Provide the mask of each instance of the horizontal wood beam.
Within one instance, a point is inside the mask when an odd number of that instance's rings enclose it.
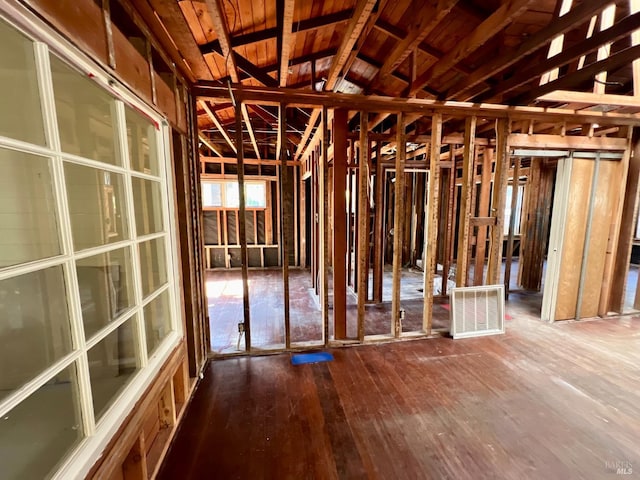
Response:
[[[317,29],[349,20],[352,17],[353,9],[344,10],[321,16],[311,18],[292,23],[292,33],[303,32]],[[278,28],[274,27],[241,35],[237,35],[231,38],[231,45],[233,48],[274,38],[278,36]],[[218,39],[200,46],[200,50],[203,54],[212,53],[218,50],[219,44]]]
[[[200,155],[200,161],[207,163],[214,163],[237,164],[238,162],[236,157],[211,157]],[[280,165],[281,163],[278,159],[264,159],[244,158],[244,163],[254,165]],[[286,165],[302,165],[302,162],[299,162],[288,160]]]
[[[413,98],[409,99],[391,97],[344,94],[329,92],[317,92],[286,89],[242,86],[235,85],[231,89],[237,100],[252,103],[266,105],[278,105],[284,101],[289,106],[313,108],[323,106],[330,108],[345,108],[370,112],[408,112],[421,116],[430,116],[436,113],[464,117],[468,115],[474,115],[485,118],[509,118],[519,120],[531,120],[564,121],[582,123],[598,123],[602,125],[640,125],[640,115],[636,114],[577,110],[463,102],[443,101]],[[194,95],[210,99],[215,102],[226,101],[230,98],[230,89],[213,82],[200,81],[194,87]]]
[[[625,138],[609,137],[567,136],[543,134],[515,134],[510,134],[508,141],[511,148],[559,149],[590,150],[625,150],[627,146],[627,141]]]
[[[601,94],[570,91],[568,90],[557,90],[538,97],[537,100],[542,101],[547,101],[557,103],[563,103],[580,104],[588,106],[625,107],[640,108],[640,97],[623,95],[607,94]]]
[[[480,226],[495,225],[496,223],[496,217],[470,217],[469,221],[471,226]]]
[[[250,77],[255,79],[267,87],[276,87],[279,85],[277,80],[267,74],[268,70],[259,67],[238,53],[232,50],[230,55],[233,59],[234,63],[237,68],[236,71],[240,70]],[[216,48],[215,52],[221,56],[227,58],[222,48],[219,44]],[[238,75],[238,78],[232,81],[237,82],[241,80]],[[278,69],[278,65],[273,69],[274,71]],[[230,75],[233,79],[233,75],[230,72]]]
[[[464,138],[463,134],[450,134],[442,137],[441,142],[444,145],[460,145],[464,144]],[[369,140],[374,141],[391,141],[395,140],[396,134],[394,133],[369,133]],[[431,135],[421,134],[416,135],[406,135],[406,141],[412,143],[417,143],[421,144],[426,143],[430,143],[431,139]],[[476,137],[474,141],[476,146],[486,146],[491,144],[495,144],[495,139],[482,138]],[[347,137],[352,140],[356,140],[360,137],[358,132],[350,132]]]

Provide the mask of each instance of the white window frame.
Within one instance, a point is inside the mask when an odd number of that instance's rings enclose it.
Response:
[[[235,184],[239,185],[237,179],[204,179],[201,181],[202,185],[202,195],[203,209],[208,210],[238,210],[239,206],[228,206],[226,189],[228,184]],[[219,184],[221,187],[221,206],[209,206],[204,204],[204,186],[209,184]],[[267,201],[267,180],[245,180],[245,190],[247,185],[256,184],[262,185],[264,189],[264,205],[260,206],[246,206],[246,210],[264,210],[268,208]]]
[[[81,420],[85,436],[68,456],[62,460],[53,479],[84,478],[143,394],[157,376],[163,364],[183,338],[182,316],[179,307],[179,265],[175,219],[174,176],[169,166],[171,157],[170,129],[163,117],[110,75],[99,65],[79,50],[20,3],[11,0],[0,3],[0,18],[35,42],[34,47],[47,144],[43,147],[0,136],[0,147],[46,156],[51,159],[62,251],[61,255],[4,268],[0,272],[0,280],[61,265],[65,276],[71,326],[73,350],[0,402],[0,415],[4,415],[61,371],[73,363],[77,368],[77,384],[80,397]],[[116,98],[116,127],[119,133],[122,166],[110,165],[61,152],[49,62],[49,51],[74,68],[91,76],[96,83]],[[73,251],[63,167],[64,161],[77,163],[125,175],[125,198],[130,239],[77,252]],[[136,305],[125,312],[89,340],[85,342],[75,260],[125,247],[130,249],[132,260],[132,275]],[[87,350],[130,319],[136,334],[139,369],[97,423],[94,418],[87,355]],[[130,171],[124,115],[124,103],[134,107],[156,122],[159,127],[156,137],[159,166],[159,176]],[[131,176],[161,182],[164,231],[139,237],[135,234],[135,220]],[[155,238],[165,238],[165,251],[168,282],[146,298],[142,299],[139,265],[138,243]],[[172,331],[166,336],[150,358],[147,354],[143,308],[166,290],[169,294]]]

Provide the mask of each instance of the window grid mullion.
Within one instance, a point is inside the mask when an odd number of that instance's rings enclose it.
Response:
[[[71,223],[64,173],[63,160],[59,154],[61,150],[49,54],[48,47],[44,44],[36,42],[35,47],[38,77],[41,95],[47,140],[52,149],[57,154],[52,157],[54,168],[54,189],[58,207],[58,218],[60,227],[63,250],[68,259],[64,263],[65,285],[70,316],[72,341],[75,349],[81,352],[78,358],[76,368],[76,379],[78,387],[79,403],[84,434],[88,436],[95,434],[95,421],[87,355],[82,317],[82,311],[74,256]]]
[[[132,264],[132,275],[134,287],[134,293],[135,303],[138,308],[138,313],[134,319],[137,345],[136,351],[138,357],[137,359],[139,368],[144,368],[148,363],[148,357],[146,345],[146,333],[144,327],[143,310],[141,306],[143,302],[141,279],[140,259],[139,248],[135,218],[135,210],[132,181],[131,168],[131,159],[129,158],[128,139],[126,127],[126,121],[125,106],[122,101],[116,99],[116,109],[117,117],[116,121],[121,159],[122,159],[122,164],[125,169],[125,202],[127,214],[126,217],[131,239],[135,241],[132,246],[131,252]]]

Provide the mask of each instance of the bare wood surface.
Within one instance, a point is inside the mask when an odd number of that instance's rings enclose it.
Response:
[[[333,132],[334,142],[333,179],[333,306],[335,339],[347,339],[346,313],[347,303],[346,295],[347,291],[346,276],[346,257],[347,253],[346,244],[347,235],[346,226],[346,201],[345,197],[347,166],[347,140],[346,136],[348,111],[342,109],[336,109],[334,113],[334,128]]]
[[[470,233],[471,224],[470,224],[472,196],[472,190],[475,186],[474,178],[475,176],[474,164],[475,152],[475,141],[476,117],[470,117],[466,119],[463,160],[462,180],[460,213],[459,222],[456,279],[456,285],[459,287],[467,286],[467,280],[468,274],[467,270]]]
[[[404,99],[400,98],[324,92],[320,93],[307,91],[261,87],[238,86],[230,88],[236,97],[250,103],[266,105],[278,105],[283,101],[292,106],[313,108],[319,106],[376,112],[402,112],[428,116],[435,112],[446,115],[461,116],[473,115],[492,118],[509,118],[515,120],[566,121],[572,123],[598,123],[602,125],[637,125],[640,120],[640,115],[631,113],[605,112],[589,110],[548,108],[525,106],[513,106],[496,104],[443,101],[414,98]],[[230,89],[212,83],[201,81],[194,86],[194,94],[217,101],[228,101],[230,97]],[[640,55],[640,44],[631,53],[624,49],[620,54],[628,58],[636,54]],[[544,91],[535,92],[534,98],[563,87],[554,85]],[[608,60],[614,59],[618,54],[614,54]]]
[[[405,200],[405,177],[404,173],[406,148],[404,148],[405,142],[405,130],[404,115],[399,114],[397,121],[397,143],[399,147],[397,152],[395,166],[395,194],[394,217],[393,252],[393,271],[392,294],[392,327],[391,334],[397,338],[401,335],[400,300],[400,296],[402,268],[402,259],[404,224]]]
[[[496,219],[496,223],[491,229],[491,237],[489,252],[487,275],[487,285],[499,284],[500,269],[502,261],[502,246],[504,234],[504,217],[505,195],[507,180],[509,161],[509,147],[508,143],[509,131],[509,125],[507,121],[499,119],[496,126],[496,153],[494,177],[491,206],[492,214]]]
[[[358,340],[364,341],[365,323],[365,305],[367,301],[367,286],[369,279],[368,259],[369,253],[369,213],[368,202],[369,166],[368,113],[361,114],[360,129],[360,152],[358,160],[358,212],[357,267],[358,272],[357,276],[358,284],[357,292],[358,302],[357,324],[358,334]]]
[[[423,322],[424,330],[428,336],[431,334],[433,315],[433,304],[434,300],[433,287],[435,278],[437,243],[439,226],[438,221],[439,202],[440,194],[439,188],[440,182],[440,162],[442,127],[442,116],[438,114],[434,114],[432,118],[432,137],[430,157],[429,182],[429,196],[427,220],[427,235],[425,235],[426,249],[425,257],[424,294],[424,307]]]
[[[239,217],[238,226],[239,240],[241,252],[242,274],[243,307],[244,319],[244,325],[245,351],[251,351],[251,338],[250,305],[248,275],[248,256],[246,232],[246,214],[245,183],[242,142],[243,130],[242,125],[241,104],[236,104],[236,138],[238,158],[238,171],[237,175],[238,179],[239,197]]]

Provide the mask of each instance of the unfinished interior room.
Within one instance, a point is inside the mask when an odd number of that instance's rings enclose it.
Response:
[[[386,479],[603,478],[640,472],[640,0],[4,0],[0,5],[0,479]]]

